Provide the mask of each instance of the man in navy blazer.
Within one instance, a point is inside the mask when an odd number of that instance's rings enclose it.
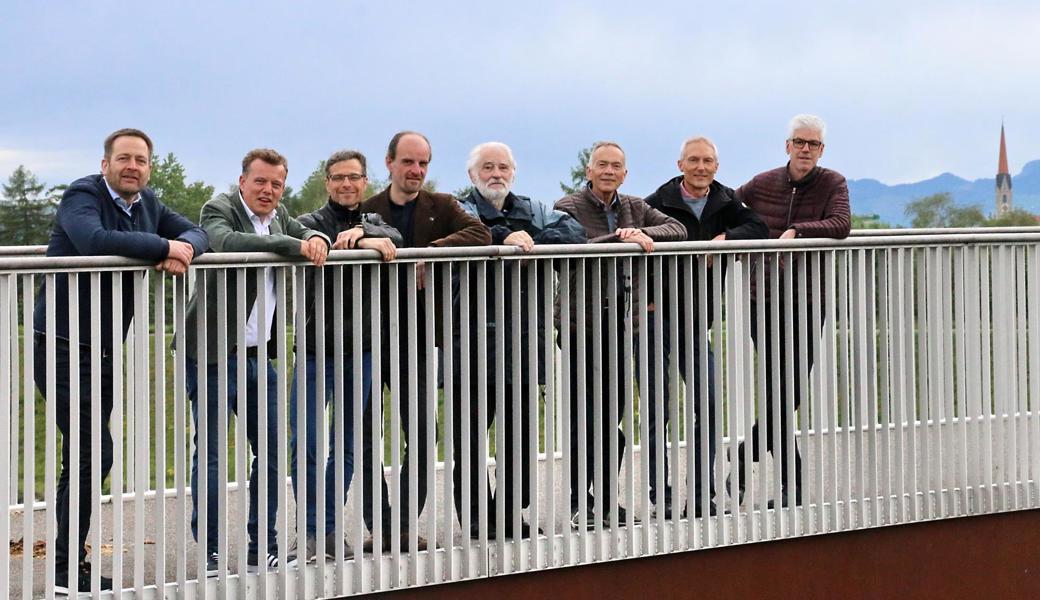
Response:
[[[93,385],[100,385],[101,419],[101,480],[107,476],[112,464],[113,442],[108,425],[113,406],[113,351],[114,327],[120,327],[120,339],[124,338],[134,315],[134,284],[142,272],[129,269],[122,274],[121,298],[113,298],[114,275],[108,271],[100,275],[100,296],[93,297],[88,273],[78,278],[78,284],[70,285],[69,273],[58,273],[54,280],[55,303],[53,323],[48,323],[45,286],[41,286],[34,311],[34,380],[41,393],[56,403],[56,420],[63,439],[56,503],[58,523],[55,547],[55,591],[88,590],[91,570],[83,547],[90,524],[93,497],[102,492],[92,489],[91,401]],[[157,270],[176,275],[183,275],[194,258],[209,249],[206,232],[161,203],[147,186],[150,174],[153,145],[146,133],[135,129],[119,129],[106,138],[100,173],[73,181],[61,199],[47,249],[47,256],[116,256],[151,261]],[[73,465],[70,457],[71,411],[79,410],[79,482],[76,562],[70,566],[69,546],[70,522],[69,472]],[[70,396],[73,342],[77,351],[79,398],[75,400]],[[46,380],[48,353],[55,358],[55,381]],[[100,364],[92,363],[92,344],[100,347]],[[92,324],[100,319],[100,339],[92,339]],[[49,329],[55,334],[55,345],[48,347],[45,340]],[[78,329],[70,330],[70,313],[78,315]],[[112,580],[101,576],[101,589],[112,589]],[[114,323],[114,306],[121,308],[121,323]]]

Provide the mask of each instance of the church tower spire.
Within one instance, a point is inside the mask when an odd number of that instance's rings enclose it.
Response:
[[[1005,136],[1004,126],[1003,121],[1001,127],[998,167],[998,172],[996,176],[996,191],[995,195],[996,205],[996,215],[1001,215],[1012,209],[1012,184],[1008,166]]]

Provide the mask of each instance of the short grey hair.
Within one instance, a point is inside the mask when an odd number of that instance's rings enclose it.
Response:
[[[716,144],[710,139],[704,136],[699,135],[690,137],[684,140],[680,148],[679,160],[682,160],[686,148],[690,143],[701,142],[708,144],[712,149],[715,155],[715,160],[718,160],[719,153]]]
[[[627,159],[626,153],[618,143],[613,141],[606,140],[604,141],[598,141],[594,143],[590,150],[589,155],[590,159],[593,154],[598,150],[605,147],[613,147],[617,149],[622,152],[623,156]]]
[[[790,121],[788,127],[787,140],[793,139],[794,133],[797,129],[809,129],[819,133],[821,143],[825,141],[826,129],[826,123],[818,116],[810,114],[800,114],[793,117]]]
[[[474,173],[477,169],[479,165],[481,156],[484,151],[490,149],[501,149],[507,154],[509,162],[515,173],[517,167],[516,162],[510,147],[502,142],[492,141],[479,144],[472,149],[469,155],[466,166],[468,173]]]

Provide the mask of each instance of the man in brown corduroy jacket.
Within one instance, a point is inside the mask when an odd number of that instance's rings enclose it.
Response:
[[[577,262],[570,265],[569,308],[559,318],[569,320],[566,352],[570,367],[570,499],[573,528],[593,527],[600,518],[607,525],[615,509],[619,525],[626,522],[626,513],[616,502],[616,490],[609,487],[611,462],[610,443],[613,436],[617,437],[616,469],[620,467],[625,447],[625,437],[618,427],[628,395],[632,394],[631,363],[625,360],[623,348],[626,337],[634,337],[635,331],[626,331],[625,315],[631,304],[631,282],[626,279],[619,260],[615,269],[610,258],[584,261],[585,276],[580,282],[576,276]],[[686,229],[680,222],[651,207],[639,198],[617,193],[627,174],[624,151],[615,142],[598,142],[593,146],[586,170],[588,186],[556,202],[555,209],[571,215],[584,227],[590,243],[635,242],[646,252],[652,252],[656,241],[681,241],[686,239]],[[612,311],[614,316],[616,362],[610,361],[610,332]],[[601,481],[594,483],[597,435],[600,443]],[[578,455],[578,434],[582,427],[587,432],[584,456]],[[579,423],[578,408],[584,401],[585,419]],[[601,411],[599,431],[593,426],[597,409]],[[580,285],[584,291],[584,302],[579,306],[577,293]],[[598,503],[589,495],[589,487],[596,487]],[[616,415],[610,415],[611,399],[616,401]],[[583,462],[585,466],[583,479],[578,465]],[[586,507],[585,518],[581,519],[580,507]]]
[[[389,492],[385,479],[381,477],[379,507],[381,522],[382,550],[389,550],[395,543],[408,550],[410,525],[416,522],[410,515],[410,478],[412,453],[417,456],[416,518],[423,512],[428,488],[428,456],[435,443],[427,428],[427,413],[437,386],[433,355],[427,356],[428,348],[439,345],[442,313],[441,278],[447,272],[418,263],[415,267],[416,292],[414,321],[409,318],[408,268],[400,268],[397,281],[397,303],[390,303],[391,277],[388,271],[382,279],[382,316],[381,375],[374,386],[374,398],[380,398],[382,383],[395,392],[406,447],[401,462],[399,500],[393,508],[400,513],[400,537],[393,536]],[[467,213],[450,194],[428,192],[423,187],[433,152],[425,135],[411,131],[403,131],[393,135],[385,158],[390,177],[389,188],[363,202],[361,211],[375,213],[401,233],[404,247],[485,246],[491,243],[490,231],[480,220]],[[363,518],[370,532],[374,526],[372,482],[375,444],[381,444],[379,433],[371,429],[371,403],[364,417],[362,444]],[[426,326],[427,308],[434,321],[434,339],[428,339]],[[417,550],[426,549],[426,540],[417,535]],[[416,402],[416,419],[411,421],[410,406]],[[415,344],[414,362],[410,360],[409,346]],[[372,542],[365,542],[364,551],[371,551]],[[413,427],[417,444],[410,442]],[[395,369],[400,372],[395,381]]]
[[[814,266],[820,264],[809,255],[790,255],[786,268],[793,269],[791,290],[785,287],[784,262],[780,263],[778,284],[774,285],[770,278],[771,269],[766,270],[766,289],[753,289],[753,305],[751,309],[751,335],[760,357],[765,357],[767,374],[779,370],[779,389],[775,392],[770,381],[767,385],[765,423],[756,422],[749,435],[752,441],[752,459],[758,461],[758,427],[765,426],[766,450],[772,452],[779,445],[781,453],[781,504],[786,507],[792,501],[797,505],[802,505],[800,456],[793,438],[792,417],[807,389],[800,386],[803,379],[807,381],[814,362],[814,341],[819,336],[825,312],[822,299],[813,296],[813,278],[817,279],[822,290],[825,273],[815,274]],[[838,172],[817,165],[824,152],[825,122],[817,116],[801,114],[791,120],[785,145],[789,160],[786,166],[761,173],[736,190],[736,196],[763,218],[769,229],[771,239],[815,238],[846,238],[850,231],[849,195],[845,178]],[[774,395],[779,396],[781,441],[773,442]],[[743,498],[745,453],[742,442],[738,451],[739,497]],[[758,339],[757,302],[765,303],[765,339]],[[792,411],[787,408],[787,378],[793,379]],[[780,327],[776,332],[771,329],[773,311],[778,311]],[[800,364],[796,362],[803,344],[808,361]],[[790,311],[792,327],[788,332],[785,322]],[[779,360],[774,362],[772,348],[776,344]],[[803,259],[806,277],[799,278]],[[790,339],[794,351],[788,355],[787,344]],[[790,457],[794,457],[792,486]],[[774,286],[779,302],[772,302]],[[727,478],[727,488],[731,488],[731,479]]]

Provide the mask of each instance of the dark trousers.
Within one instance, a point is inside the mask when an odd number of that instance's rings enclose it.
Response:
[[[658,342],[655,325],[656,314],[650,312],[647,329],[648,343],[648,385],[641,395],[647,404],[649,471],[649,497],[652,503],[657,501],[657,441],[666,442],[666,434],[670,421],[669,399],[671,344],[671,322],[667,319],[662,320],[662,338]],[[693,406],[687,408],[695,413],[695,421],[692,436],[694,447],[695,472],[687,475],[693,479],[693,497],[699,498],[702,488],[700,469],[702,450],[701,420],[700,339],[695,332],[692,338],[687,339],[683,323],[678,324],[678,371],[687,387],[693,386]],[[707,349],[707,435],[709,496],[714,496],[714,474],[716,449],[713,431],[715,426],[714,354],[709,343]],[[657,432],[657,404],[656,400],[657,366],[656,349],[659,344],[663,346],[662,385],[664,396],[663,431]],[[663,454],[664,502],[670,506],[672,498],[672,488],[669,482],[668,452],[666,447]],[[689,373],[687,361],[691,351],[693,355],[693,371]]]
[[[776,444],[783,444],[786,435],[794,435],[792,419],[794,411],[798,410],[803,392],[799,365],[801,346],[805,346],[808,361],[803,367],[807,377],[813,367],[815,339],[820,335],[820,327],[815,324],[815,311],[821,312],[819,320],[822,325],[822,310],[810,302],[807,308],[794,303],[792,331],[784,330],[788,308],[781,289],[781,301],[775,308],[770,302],[765,305],[765,339],[759,339],[757,305],[753,303],[751,309],[751,335],[759,360],[765,360],[767,378],[765,416],[764,423],[759,419],[755,421],[750,434],[753,460],[759,461],[758,432],[760,427],[766,427],[766,450],[773,453]],[[779,425],[781,440],[774,440],[772,423],[775,416],[773,406],[774,393],[771,381],[772,373],[779,373]],[[791,462],[785,447],[781,447],[781,485],[785,490],[790,482]],[[794,483],[797,495],[801,489],[801,457],[796,443],[794,449]],[[787,411],[787,365],[791,362],[793,382],[793,411]],[[771,326],[773,309],[779,311],[779,330],[773,332]],[[772,348],[775,340],[779,347],[778,360],[774,362]],[[787,339],[792,341],[793,353],[787,354]],[[803,338],[801,331],[803,321],[806,333]]]
[[[415,380],[410,379],[406,336],[402,336],[401,348],[395,357],[384,344],[381,360],[381,381],[389,387],[391,383],[391,361],[396,360],[400,366],[397,387],[399,396],[398,407],[402,431],[402,440],[405,445],[400,473],[400,502],[398,507],[403,531],[408,530],[409,499],[411,467],[409,463],[414,452],[417,465],[417,514],[421,514],[425,504],[427,489],[427,462],[431,440],[427,434],[427,390],[426,379],[428,366],[433,364],[424,355],[424,343],[419,339]],[[373,529],[372,467],[374,460],[373,443],[382,443],[383,435],[390,436],[389,431],[374,435],[371,420],[372,405],[377,402],[382,403],[382,386],[372,392],[376,395],[365,411],[362,427],[362,451],[363,518],[369,531]],[[380,470],[380,495],[382,532],[389,535],[391,512],[389,488]],[[409,412],[410,395],[414,388],[416,395],[416,422],[412,424]],[[409,431],[412,426],[416,427],[417,441],[415,448],[409,441]],[[391,458],[388,453],[383,459],[388,462]]]
[[[275,371],[269,362],[263,365],[253,355],[246,359],[246,372],[239,376],[237,355],[228,356],[227,373],[227,398],[218,397],[218,364],[206,364],[206,391],[204,400],[207,408],[206,481],[206,509],[207,553],[218,552],[218,521],[223,516],[218,514],[218,487],[227,483],[218,480],[218,459],[221,452],[227,452],[226,448],[218,447],[218,407],[221,402],[227,402],[228,414],[238,414],[238,385],[246,385],[246,435],[252,450],[252,461],[249,480],[249,500],[247,530],[249,537],[249,552],[257,552],[259,547],[258,530],[259,488],[260,461],[257,456],[261,434],[267,439],[266,465],[267,481],[267,552],[274,553],[277,547],[277,516],[279,487],[285,483],[279,480],[277,455],[278,437],[283,430],[278,424],[277,401],[278,382]],[[199,454],[199,373],[201,366],[190,358],[186,360],[186,385],[196,430],[190,478],[192,504],[191,527],[194,538],[198,540],[198,513],[200,490],[198,486]],[[258,391],[259,371],[262,367],[267,369],[266,428],[262,433],[259,428],[259,402]]]
[[[486,486],[488,502],[488,517],[493,523],[497,501],[503,500],[507,526],[514,508],[526,508],[530,502],[530,480],[529,476],[531,441],[528,431],[530,420],[528,416],[530,407],[528,376],[529,370],[523,356],[514,359],[523,361],[519,382],[507,381],[511,377],[510,360],[505,361],[508,374],[502,374],[505,379],[504,411],[496,427],[496,439],[504,439],[505,456],[496,456],[496,488],[492,493],[487,471],[479,468],[478,440],[485,434],[497,417],[496,369],[493,351],[489,348],[489,356],[479,360],[471,355],[468,382],[463,381],[457,358],[454,367],[454,422],[453,426],[454,454],[453,473],[455,508],[461,524],[464,502],[462,486],[463,470],[462,423],[469,418],[469,494],[468,501],[471,511],[471,524],[475,526],[478,518],[479,486]],[[486,400],[486,423],[479,422],[478,400],[481,389],[477,372],[485,369],[486,382],[483,390]],[[462,412],[461,396],[464,385],[469,387],[469,410],[467,415]],[[521,455],[519,466],[514,458],[514,453],[518,446],[514,440],[514,431],[520,436],[519,448]],[[521,483],[520,502],[516,499],[513,484],[518,477]],[[514,413],[513,400],[515,393],[520,393],[518,414]],[[476,339],[470,342],[470,352],[476,352]],[[459,355],[459,345],[455,344],[455,355]],[[494,343],[493,339],[488,339],[489,346]]]
[[[76,502],[78,513],[78,562],[86,559],[84,546],[91,522],[93,499],[101,494],[101,490],[92,488],[92,417],[91,413],[92,379],[91,347],[80,345],[79,350],[78,398],[71,398],[71,367],[69,342],[58,339],[54,348],[56,374],[53,390],[48,389],[46,377],[47,351],[43,335],[36,335],[34,349],[34,381],[41,394],[55,401],[57,426],[62,436],[61,455],[61,468],[56,493],[57,528],[55,546],[55,567],[58,572],[68,568],[69,557],[70,519],[71,503],[69,486],[72,450],[78,454],[79,486]],[[98,366],[100,391],[101,433],[100,445],[102,482],[108,476],[113,462],[113,441],[109,427],[110,416],[113,408],[113,365],[110,357],[102,357]],[[71,416],[73,410],[79,411],[79,448],[70,448]]]
[[[576,510],[583,495],[591,511],[594,500],[588,492],[595,482],[596,440],[601,442],[599,455],[603,474],[602,488],[609,487],[611,447],[610,442],[613,437],[617,440],[616,461],[619,470],[625,451],[625,436],[619,427],[624,411],[626,391],[625,376],[631,369],[631,363],[625,359],[623,341],[625,336],[623,323],[617,323],[616,349],[617,359],[612,364],[609,353],[610,331],[605,311],[601,327],[601,346],[596,350],[591,323],[587,326],[585,334],[585,369],[579,370],[577,337],[572,327],[568,360],[570,369],[569,390],[570,417],[569,422],[571,459],[570,464],[570,502],[572,511]],[[604,505],[610,511],[610,498],[616,495],[616,490],[596,489]],[[585,456],[579,455],[578,439],[579,431],[585,431]],[[615,396],[617,419],[610,419],[611,397]],[[595,428],[595,409],[598,405],[601,411],[600,429]],[[586,466],[585,479],[579,479],[579,464],[583,459]],[[578,410],[580,403],[585,403],[585,420],[580,422]],[[595,393],[594,382],[598,376],[601,383],[599,398]],[[611,377],[617,378],[615,386],[611,386]]]

